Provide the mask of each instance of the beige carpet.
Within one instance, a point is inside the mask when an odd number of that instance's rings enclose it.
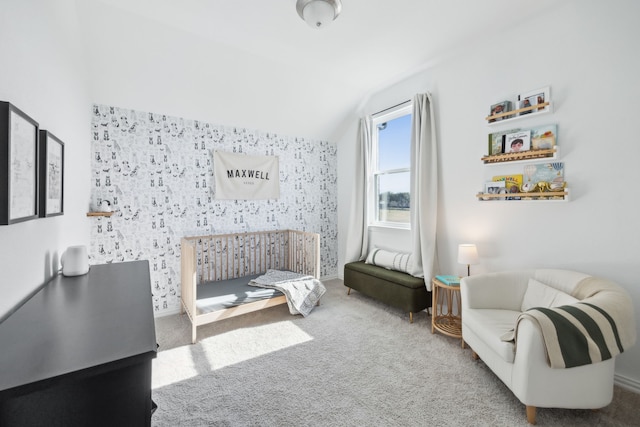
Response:
[[[408,315],[370,299],[354,291],[349,297],[340,280],[325,281],[327,292],[320,305],[306,318],[290,315],[284,305],[199,327],[197,345],[189,345],[190,327],[187,317],[177,315],[156,319],[156,328],[160,351],[153,365],[153,398],[159,407],[152,418],[153,426],[507,426],[527,426],[524,407],[481,361],[472,360],[469,348],[461,349],[459,340],[437,334],[431,335],[430,321],[425,312],[419,313],[413,324],[408,323]],[[613,403],[600,411],[539,408],[537,416],[538,426],[640,426],[640,395],[616,387]]]

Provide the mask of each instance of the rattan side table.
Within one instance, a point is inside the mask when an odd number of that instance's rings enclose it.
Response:
[[[442,333],[449,336],[460,339],[462,348],[466,347],[462,338],[461,317],[461,306],[460,285],[448,285],[433,277],[432,282],[432,308],[433,312],[432,319],[432,335],[436,330]]]

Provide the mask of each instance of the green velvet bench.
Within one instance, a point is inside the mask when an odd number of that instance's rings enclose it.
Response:
[[[410,317],[410,323],[413,323],[413,314],[428,308],[432,305],[431,293],[425,287],[424,279],[415,277],[405,273],[366,263],[361,261],[344,264],[344,285],[349,288],[348,295],[353,289],[363,294],[409,313]]]

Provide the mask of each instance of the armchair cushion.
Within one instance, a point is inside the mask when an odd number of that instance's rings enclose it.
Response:
[[[526,311],[535,307],[556,307],[562,305],[566,305],[574,303],[578,301],[577,299],[557,289],[542,283],[530,277],[521,307],[521,311]]]
[[[479,309],[464,312],[465,322],[483,325],[483,327],[474,330],[478,337],[485,343],[504,361],[509,363],[513,363],[515,354],[514,347],[514,342],[510,339],[505,341],[501,338],[507,333],[513,335],[513,331],[520,312],[516,311],[497,309]]]
[[[468,309],[503,309],[517,311],[521,311],[522,300],[527,287],[528,280],[534,274],[534,270],[527,270],[525,271],[515,271],[492,273],[463,277],[461,281],[463,313]]]

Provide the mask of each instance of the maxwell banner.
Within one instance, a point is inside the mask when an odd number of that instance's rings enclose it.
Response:
[[[277,156],[255,156],[225,152],[214,151],[215,199],[253,200],[258,199],[279,199],[279,162]]]

